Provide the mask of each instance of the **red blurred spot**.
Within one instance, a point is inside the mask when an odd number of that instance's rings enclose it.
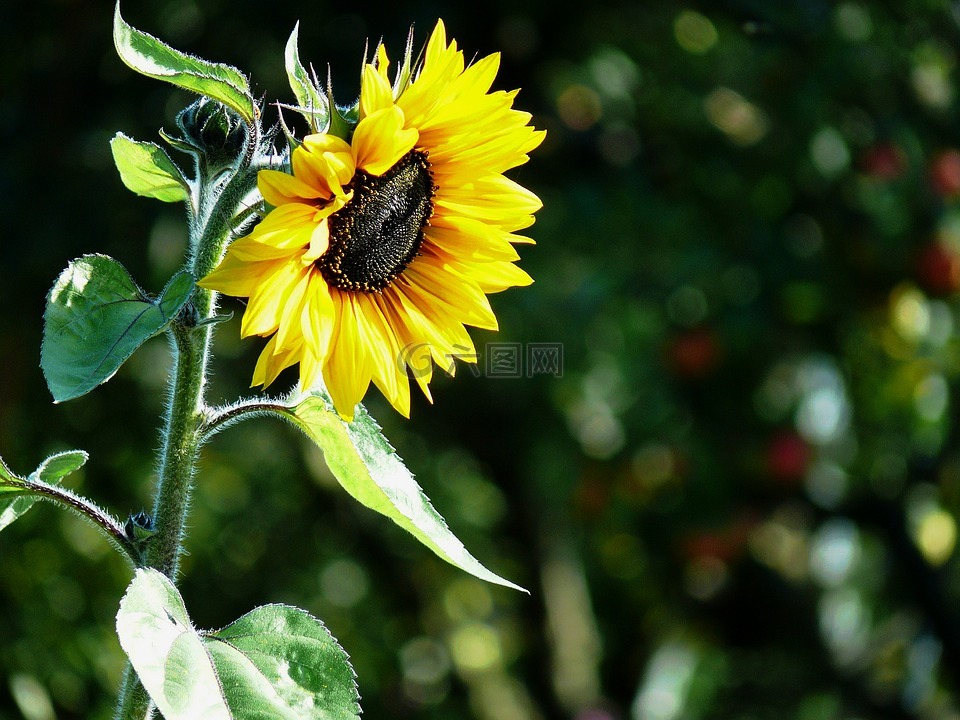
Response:
[[[950,149],[941,152],[935,156],[930,166],[930,177],[934,188],[943,198],[952,199],[960,196],[960,150]]]
[[[756,525],[756,520],[752,513],[746,512],[731,518],[726,526],[714,529],[701,529],[690,532],[682,539],[682,550],[687,558],[693,560],[705,557],[710,557],[726,562],[730,562],[742,556],[746,550],[749,539],[750,533]]]
[[[708,329],[703,328],[688,331],[674,338],[667,349],[668,362],[673,371],[681,377],[694,378],[701,378],[710,374],[717,365],[720,355],[720,347],[715,333]]]
[[[941,242],[935,241],[929,243],[922,248],[917,258],[916,267],[917,279],[924,290],[933,295],[948,295],[960,290],[960,255],[954,250]]]
[[[860,161],[861,170],[869,176],[875,179],[885,181],[892,181],[902,176],[907,169],[908,161],[905,152],[894,143],[880,143],[870,148],[862,157]]]
[[[810,447],[804,439],[794,432],[784,432],[774,437],[770,442],[767,449],[767,469],[773,478],[783,483],[792,484],[803,478],[810,461]]]

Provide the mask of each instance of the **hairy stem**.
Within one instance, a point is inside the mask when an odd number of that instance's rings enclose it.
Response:
[[[88,519],[99,529],[118,547],[123,551],[135,566],[141,563],[140,554],[136,546],[127,535],[119,520],[89,500],[65,488],[51,485],[41,480],[23,480],[20,486],[24,494],[32,495],[65,507]]]
[[[156,532],[146,547],[145,564],[162,572],[175,582],[183,547],[183,539],[195,471],[203,438],[206,374],[216,310],[216,293],[197,286],[185,312],[171,326],[169,331],[174,355],[168,406],[163,428],[158,482],[154,500],[153,517]],[[255,185],[257,172],[251,167],[252,149],[248,147],[241,166],[224,186],[211,185],[200,189],[198,212],[190,217],[191,253],[187,268],[196,279],[202,278],[214,269],[219,262],[229,238],[238,206]],[[115,715],[116,720],[143,720],[153,716],[152,703],[132,668],[128,664]]]
[[[269,415],[285,417],[290,413],[290,408],[281,401],[255,400],[242,401],[226,407],[211,410],[206,422],[201,431],[204,442],[222,430],[243,420],[249,418]]]

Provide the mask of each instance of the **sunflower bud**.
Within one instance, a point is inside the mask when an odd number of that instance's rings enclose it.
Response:
[[[248,137],[247,125],[235,111],[216,101],[203,97],[183,109],[176,117],[176,123],[182,133],[180,141],[190,147],[198,156],[211,173],[233,166],[246,145]]]
[[[155,534],[156,530],[154,520],[151,516],[144,512],[140,511],[128,517],[124,526],[124,532],[129,539],[136,544],[143,543]]]

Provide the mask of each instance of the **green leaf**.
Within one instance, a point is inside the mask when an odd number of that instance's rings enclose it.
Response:
[[[55,483],[83,466],[89,458],[89,454],[81,450],[73,450],[54,454],[45,459],[29,478],[31,480],[37,479],[49,483]]]
[[[132,27],[122,18],[118,2],[115,11],[113,32],[115,47],[122,61],[134,70],[148,77],[161,80],[221,102],[238,112],[247,123],[252,123],[254,118],[254,104],[247,77],[237,69],[226,64],[214,63],[177,51],[156,38]]]
[[[345,654],[320,621],[296,608],[274,604],[258,608],[216,633],[202,633],[193,628],[178,590],[162,573],[152,569],[140,569],[120,604],[116,627],[123,648],[146,689],[166,720],[192,720],[196,718],[219,720],[355,720],[360,714],[353,672]]]
[[[5,463],[1,457],[0,459],[0,491],[6,483],[18,482],[17,481],[22,480],[12,472]]]
[[[244,696],[248,688],[262,687],[265,682],[272,692],[261,692],[254,705],[262,712],[268,708],[263,704],[269,702],[270,717],[310,720],[351,720],[360,716],[355,676],[346,654],[321,621],[301,609],[283,605],[269,605],[257,608],[223,629],[208,636],[208,646],[237,719],[254,716],[239,709],[250,701]],[[236,684],[227,681],[228,677],[237,677]],[[232,687],[242,688],[242,692],[231,692]]]
[[[153,569],[139,569],[120,604],[116,626],[121,645],[146,690],[166,720],[233,720],[225,700],[211,659],[198,632],[192,627],[179,592],[163,574]]]
[[[312,78],[300,61],[298,47],[298,35],[299,23],[297,23],[289,38],[285,48],[285,66],[290,86],[299,106],[298,110],[310,125],[312,132],[319,133],[326,132],[330,119],[328,103],[322,92],[316,86]]]
[[[41,357],[41,367],[54,400],[60,402],[80,396],[109,379],[140,345],[167,327],[191,296],[195,284],[189,273],[181,272],[173,277],[157,300],[152,300],[142,291],[119,263],[105,255],[87,255],[70,263],[56,281],[47,298]]]
[[[361,405],[352,423],[344,422],[335,411],[329,397],[315,391],[287,408],[289,412],[282,415],[291,421],[322,449],[329,468],[346,491],[364,505],[388,517],[449,563],[481,579],[526,592],[522,588],[490,571],[475,559],[447,526],[372,418]]]
[[[123,184],[134,193],[166,202],[174,202],[189,199],[189,188],[180,170],[163,149],[154,143],[137,141],[119,133],[110,142],[115,164],[120,174]]]
[[[4,529],[25,514],[35,503],[37,499],[36,497],[25,495],[22,490],[18,490],[10,486],[4,486],[0,488],[0,530]]]
[[[0,458],[0,530],[5,528],[28,511],[36,503],[37,497],[27,493],[26,486],[27,482],[39,480],[49,483],[59,482],[62,478],[80,468],[88,460],[88,453],[78,450],[74,450],[54,454],[43,461],[40,465],[26,480],[13,473]]]

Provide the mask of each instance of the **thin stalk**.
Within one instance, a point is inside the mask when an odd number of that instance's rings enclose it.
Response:
[[[269,401],[256,399],[254,400],[242,401],[229,406],[210,410],[205,425],[201,428],[202,440],[205,442],[219,432],[245,419],[270,415],[284,417],[290,414],[290,408],[281,401]]]
[[[89,500],[76,494],[65,488],[52,485],[42,481],[26,479],[20,485],[22,493],[35,496],[70,509],[91,521],[109,539],[125,553],[130,561],[138,567],[141,563],[139,550],[126,533],[123,525],[119,520]]]

